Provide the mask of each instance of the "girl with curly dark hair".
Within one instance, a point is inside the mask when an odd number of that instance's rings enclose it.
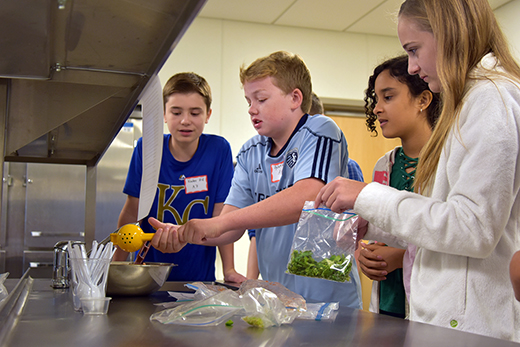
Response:
[[[404,55],[388,60],[377,66],[369,80],[365,95],[365,103],[366,123],[368,130],[377,134],[375,121],[379,122],[383,136],[387,138],[400,138],[402,145],[390,151],[378,160],[375,167],[373,181],[388,185],[397,189],[412,191],[416,168],[420,151],[430,137],[439,113],[439,97],[430,91],[428,84],[419,77],[408,73],[408,57]],[[402,318],[406,318],[407,308],[407,297],[405,293],[408,289],[415,248],[410,244],[394,238],[389,238],[389,234],[371,225],[365,238],[379,241],[369,244],[361,243],[361,249],[358,260],[361,269],[365,275],[374,281],[370,307],[371,311]],[[385,242],[395,247],[386,246]]]

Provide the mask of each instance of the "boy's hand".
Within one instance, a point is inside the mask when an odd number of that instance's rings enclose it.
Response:
[[[210,219],[194,219],[190,220],[179,228],[178,232],[179,234],[179,240],[182,242],[196,244],[204,244],[208,238],[215,238],[221,235],[218,229],[218,222],[217,224],[218,216]]]
[[[179,239],[178,230],[179,226],[169,223],[163,223],[152,217],[147,220],[153,228],[156,229],[155,235],[151,241],[152,246],[163,253],[175,253],[180,251],[186,244],[186,242],[181,242]]]
[[[352,209],[357,198],[362,189],[366,186],[366,183],[348,179],[341,177],[337,177],[321,189],[315,199],[315,208],[319,207],[321,203],[336,213],[341,213],[348,209]]]
[[[247,280],[248,279],[244,276],[240,274],[234,269],[230,269],[224,273],[224,281],[227,282],[241,283]]]

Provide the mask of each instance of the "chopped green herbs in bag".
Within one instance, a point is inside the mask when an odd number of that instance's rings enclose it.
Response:
[[[241,318],[243,320],[250,325],[255,327],[264,328],[265,326],[264,322],[263,322],[262,318],[253,316],[246,316]]]
[[[289,273],[302,276],[321,278],[334,281],[341,282],[350,281],[350,273],[352,265],[350,258],[344,255],[332,255],[328,258],[318,262],[313,257],[312,251],[302,251],[294,250],[291,255],[291,259],[287,267]]]
[[[302,276],[324,279],[339,282],[351,282],[350,273],[352,266],[357,239],[357,232],[359,220],[358,216],[351,210],[340,213],[336,213],[324,207],[314,208],[314,201],[306,201],[293,239],[290,258],[287,265],[287,273]]]

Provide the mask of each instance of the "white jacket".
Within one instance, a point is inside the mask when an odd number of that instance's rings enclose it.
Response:
[[[520,126],[520,87],[505,79],[493,77],[493,80],[481,80],[473,82],[463,102],[459,121],[445,143],[435,175],[435,183],[430,197],[398,190],[376,183],[369,183],[359,195],[353,208],[360,216],[384,230],[417,246],[417,251],[411,276],[410,319],[498,338],[520,341],[520,303],[515,300],[509,276],[509,263],[514,252],[520,248]],[[496,59],[489,53],[481,62],[484,67],[492,68]],[[474,73],[485,73],[480,65]]]

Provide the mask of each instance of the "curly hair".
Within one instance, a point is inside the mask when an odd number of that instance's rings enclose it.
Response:
[[[377,99],[375,91],[375,83],[377,78],[383,71],[388,70],[390,75],[402,83],[407,85],[410,93],[414,97],[418,97],[424,91],[430,91],[427,83],[422,80],[418,75],[410,75],[408,72],[408,55],[402,55],[397,57],[387,60],[375,68],[373,74],[369,77],[368,87],[365,91],[365,95],[364,99],[365,103],[366,125],[368,130],[377,136],[376,123],[378,117],[373,113],[377,103]],[[438,94],[432,92],[432,100],[429,106],[426,110],[427,120],[433,130],[440,111],[440,102]]]

